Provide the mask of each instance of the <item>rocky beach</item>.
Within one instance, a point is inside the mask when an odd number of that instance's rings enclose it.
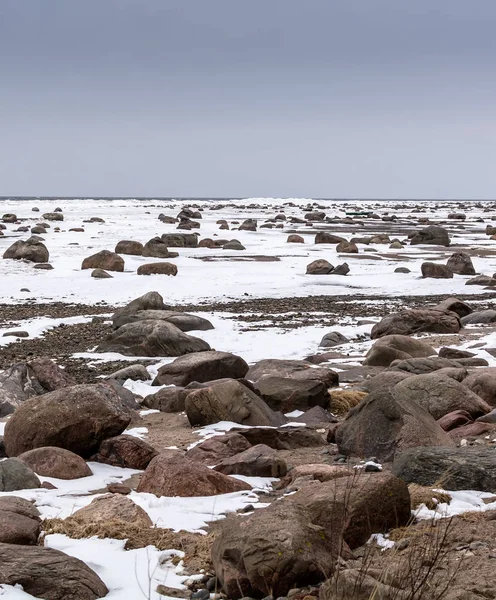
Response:
[[[0,598],[61,600],[216,599],[367,600],[481,600],[496,596],[496,202],[284,199],[124,199],[4,198],[0,200],[0,580]]]

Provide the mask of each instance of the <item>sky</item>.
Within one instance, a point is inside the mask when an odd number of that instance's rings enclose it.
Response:
[[[0,195],[211,197],[435,198],[496,198],[496,1],[487,0],[0,0]]]

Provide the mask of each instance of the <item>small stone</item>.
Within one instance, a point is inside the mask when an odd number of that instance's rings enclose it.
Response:
[[[378,472],[382,471],[382,469],[378,464],[374,464],[368,463],[370,464],[366,464],[364,471],[367,472]]]
[[[29,333],[26,331],[13,331],[9,332],[5,332],[2,337],[14,337],[25,338],[29,337]]]
[[[132,489],[128,486],[124,484],[118,483],[112,483],[107,485],[107,488],[109,492],[114,493],[125,495],[127,495],[131,493]]]
[[[157,585],[156,591],[159,595],[171,597],[176,598],[189,598],[189,590],[182,590],[174,588],[169,587],[164,585]]]
[[[476,550],[486,548],[488,547],[488,544],[484,542],[480,541],[475,541],[469,544],[469,550]]]
[[[41,487],[45,489],[52,490],[57,489],[57,487],[51,483],[47,481],[46,481],[41,484]]]
[[[27,288],[21,288],[21,290],[19,291],[24,292],[29,292],[31,291]]]
[[[239,511],[242,513],[246,513],[254,511],[254,507],[252,504],[248,504]]]
[[[207,589],[202,589],[195,592],[191,595],[191,599],[194,600],[209,600],[210,596],[210,591]]]
[[[217,577],[210,577],[206,583],[206,588],[211,592],[217,589],[218,587]]]
[[[408,538],[404,538],[397,542],[395,546],[398,551],[401,551],[409,547],[410,543],[410,539]]]

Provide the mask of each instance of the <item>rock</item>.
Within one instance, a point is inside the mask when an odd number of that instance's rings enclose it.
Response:
[[[47,447],[39,447],[21,454],[17,457],[33,471],[39,476],[68,480],[91,476],[92,472],[84,460],[79,456],[63,448],[45,446]]]
[[[313,447],[326,446],[327,443],[322,434],[312,429],[304,427],[289,427],[278,429],[270,429],[259,427],[253,427],[249,429],[232,430],[232,432],[243,436],[251,445],[265,444],[277,450],[292,450],[307,447]]]
[[[477,422],[480,422],[492,424],[496,424],[496,409],[493,409],[491,412],[477,419]]]
[[[491,286],[495,286],[496,284],[496,279],[491,276],[482,275],[478,275],[467,281],[466,280],[466,285],[470,285]]]
[[[482,447],[468,448],[446,448],[418,447],[406,451],[395,460],[392,467],[393,473],[408,483],[414,483],[425,486],[438,485],[441,481],[443,489],[454,490],[473,490],[491,492],[496,491],[496,469],[495,450]]]
[[[32,449],[47,446],[54,446],[67,449],[83,457],[91,456],[104,439],[120,434],[130,422],[129,412],[124,409],[115,391],[107,384],[83,384],[65,388],[25,401],[15,412],[6,424],[4,435],[5,450],[9,456],[17,456]]]
[[[167,262],[159,262],[155,263],[149,263],[138,266],[137,273],[139,275],[155,275],[159,274],[164,275],[169,275],[176,276],[178,271],[177,267],[175,264]]]
[[[81,269],[101,269],[107,271],[124,272],[124,260],[116,253],[107,250],[103,250],[84,259],[82,263]]]
[[[334,235],[327,232],[318,232],[315,237],[315,244],[338,244],[342,242],[348,241],[339,236]]]
[[[333,347],[350,342],[344,335],[338,332],[330,332],[325,334],[320,343],[318,347],[330,348],[328,347]]]
[[[371,338],[375,339],[393,334],[409,335],[422,332],[439,333],[458,333],[461,328],[461,323],[457,314],[449,311],[444,312],[434,309],[411,309],[388,315],[373,327],[371,333]]]
[[[430,345],[423,341],[404,335],[386,335],[378,339],[369,351],[363,364],[371,366],[382,366],[387,367],[395,360],[405,360],[411,357],[428,357],[436,354],[435,350]]]
[[[288,236],[287,241],[289,243],[304,243],[304,238],[301,236],[296,234],[292,234]]]
[[[472,308],[466,303],[455,298],[448,298],[440,303],[434,308],[437,310],[452,312],[454,312],[458,314],[460,318],[464,317],[472,312]]]
[[[34,545],[37,543],[41,528],[41,524],[40,514],[37,508],[31,502],[20,497],[10,496],[0,497],[0,543],[26,545]]]
[[[143,401],[143,406],[151,409],[155,409],[166,413],[185,412],[185,399],[190,392],[181,387],[168,387],[160,390],[154,394],[151,394],[145,397]]]
[[[322,381],[328,387],[334,387],[340,384],[338,374],[330,369],[320,367],[316,367],[305,361],[273,359],[264,359],[251,366],[246,376],[247,379],[256,382],[265,376],[270,376],[296,379],[301,381],[314,380]]]
[[[64,219],[63,215],[62,215],[60,209],[58,212],[57,210],[49,213],[45,213],[42,215],[44,220],[51,221],[63,221]]]
[[[424,262],[421,266],[422,277],[427,278],[440,278],[444,279],[453,278],[453,272],[446,266],[441,264],[430,262]]]
[[[395,599],[396,600],[408,600],[408,592],[384,583],[380,581],[381,576],[377,574],[378,580],[367,570],[350,568],[352,569],[340,569],[336,571],[333,577],[325,582],[319,589],[319,600],[364,600],[368,600],[372,598],[379,600]]]
[[[437,421],[444,431],[449,431],[456,428],[473,422],[471,415],[465,410],[455,410],[445,415],[439,419]]]
[[[5,223],[13,224],[16,223],[17,219],[17,215],[12,213],[7,213],[2,216],[2,222]]]
[[[359,456],[365,458],[374,456],[383,462],[391,461],[397,455],[412,447],[421,446],[442,446],[451,447],[455,444],[436,422],[434,418],[416,402],[405,402],[401,397],[397,398],[394,394],[394,390],[380,389],[371,393],[357,406],[351,409],[337,431],[336,436],[339,452],[347,456]]]
[[[323,221],[325,218],[325,213],[323,212],[317,211],[313,211],[305,214],[305,220],[308,221]]]
[[[268,446],[263,444],[259,444],[231,457],[223,459],[214,467],[215,471],[223,473],[226,475],[241,475],[249,477],[268,477],[279,478],[285,476],[287,471],[286,461],[280,457],[276,451]]]
[[[478,421],[476,422],[467,424],[456,428],[450,431],[449,435],[458,447],[463,439],[469,440],[472,438],[477,438],[484,435],[486,439],[490,439],[490,436],[494,437],[496,434],[496,426],[493,424]]]
[[[178,327],[181,331],[186,332],[197,330],[210,330],[214,328],[211,322],[202,317],[176,311],[164,310],[140,310],[131,314],[124,314],[113,317],[113,328],[117,329],[123,325],[134,322],[147,320],[166,321]]]
[[[306,410],[311,407],[316,406],[326,407],[329,402],[329,398],[327,387],[323,382],[316,380],[300,380],[288,378],[278,377],[268,375],[262,377],[256,382],[255,387],[272,410],[279,411],[284,413],[291,412],[295,410]]]
[[[431,225],[414,234],[411,240],[411,245],[424,244],[446,246],[450,246],[450,240],[447,232],[444,228],[437,226]]]
[[[258,230],[257,229],[257,221],[254,219],[247,219],[239,226],[239,230],[254,231]]]
[[[345,466],[341,466],[319,463],[315,464],[307,464],[299,465],[291,469],[278,485],[277,489],[284,489],[288,487],[295,487],[299,490],[299,486],[310,481],[321,481],[319,482],[330,481],[342,477],[352,476],[353,472]]]
[[[325,275],[330,274],[334,267],[333,265],[326,260],[322,259],[319,259],[314,261],[307,265],[306,274],[317,275]]]
[[[400,400],[406,405],[417,403],[436,420],[454,411],[461,410],[468,412],[473,419],[490,412],[490,406],[476,394],[472,392],[464,385],[447,376],[436,373],[413,376],[398,383],[393,390],[393,394],[396,400]]]
[[[29,337],[29,332],[20,330],[18,331],[11,331],[3,333],[2,337],[10,337],[25,338]]]
[[[10,458],[0,461],[0,492],[9,492],[19,490],[40,488],[41,486],[40,480],[30,468],[17,458]]]
[[[336,247],[336,252],[339,253],[358,253],[358,248],[356,244],[351,242],[344,241],[339,243]]]
[[[137,241],[127,240],[122,240],[117,243],[114,251],[118,254],[141,256],[144,248],[142,243]]]
[[[74,521],[80,524],[92,525],[98,523],[107,523],[113,521],[122,521],[127,523],[131,523],[139,527],[145,528],[152,527],[153,523],[148,515],[143,509],[130,499],[124,495],[118,494],[108,494],[94,498],[90,504],[78,510],[68,517],[68,521]]]
[[[267,404],[254,393],[236,380],[232,380],[215,384],[210,387],[191,392],[186,398],[185,407],[189,422],[193,426],[202,426],[223,421],[229,421],[245,425],[258,426],[272,426],[276,427],[285,423],[285,417],[271,410]]]
[[[478,369],[469,374],[463,381],[463,385],[480,397],[492,407],[496,407],[496,367]]]
[[[403,360],[396,360],[391,363],[389,369],[393,371],[403,371],[417,375],[432,373],[444,369],[450,368],[458,369],[462,367],[462,365],[459,361],[438,357],[429,357],[427,358],[411,358]]]
[[[155,237],[148,241],[144,246],[142,252],[142,257],[169,258],[176,258],[179,254],[176,252],[170,252],[166,243],[159,237]]]
[[[331,413],[320,406],[315,406],[303,412],[305,413],[297,417],[292,417],[291,421],[308,426],[325,426],[330,423],[335,423],[339,420]]]
[[[115,327],[119,327],[122,323],[118,325],[115,324],[117,320],[126,316],[132,315],[140,311],[149,310],[167,310],[167,306],[164,304],[163,297],[157,292],[149,292],[135,299],[122,308],[116,310],[112,318]]]
[[[53,266],[51,264],[47,263],[40,263],[34,265],[33,268],[39,270],[53,270]]]
[[[150,463],[143,474],[137,489],[138,492],[152,493],[159,497],[163,496],[172,497],[176,496],[185,497],[211,496],[219,494],[224,494],[251,489],[248,485],[238,480],[214,471],[202,464],[186,458],[179,451],[168,451],[155,457]]]
[[[492,323],[496,322],[496,310],[492,309],[487,309],[485,310],[472,312],[471,314],[462,317],[461,321],[463,326],[470,324],[481,324]]]
[[[94,600],[102,598],[108,594],[108,589],[98,576],[83,562],[62,552],[50,548],[35,546],[7,544],[0,544],[0,584],[5,584],[13,586],[21,585],[24,592],[38,598],[46,600]]]
[[[406,274],[411,272],[411,270],[409,268],[405,267],[397,267],[394,271],[395,273],[399,273]]]
[[[412,376],[414,376],[406,372],[398,371],[383,371],[377,375],[365,380],[360,388],[370,393],[378,390],[387,389],[391,389],[400,381]]]
[[[117,467],[144,470],[150,462],[158,453],[150,444],[136,437],[129,435],[123,434],[114,437],[108,438],[102,441],[96,454],[90,459],[97,462],[108,464]]]
[[[223,245],[222,249],[233,250],[237,250],[241,251],[247,249],[237,240],[232,240]]]
[[[476,356],[474,353],[456,348],[441,347],[438,354],[440,358],[444,358],[452,360],[457,360],[463,358],[468,358]]]
[[[351,486],[346,477],[306,487],[302,490],[273,503],[267,508],[242,519],[228,518],[221,522],[212,549],[212,560],[217,578],[228,598],[237,599],[245,596],[262,597],[268,594],[275,598],[284,596],[293,588],[318,583],[331,575],[340,554],[360,546],[367,541],[372,533],[388,531],[392,527],[407,523],[410,517],[410,501],[407,485],[389,474],[361,474]]]
[[[214,436],[195,446],[186,452],[186,457],[192,460],[200,462],[204,464],[213,466],[217,464],[221,461],[239,454],[252,447],[250,443],[243,436],[238,433],[229,432],[221,436]]]
[[[330,275],[340,275],[344,276],[348,274],[350,270],[348,264],[346,263],[342,263],[336,267],[331,271]]]
[[[136,381],[147,381],[151,379],[151,377],[146,368],[141,364],[135,364],[118,370],[109,375],[108,375],[106,379],[111,379],[125,381],[129,379]]]
[[[19,240],[15,242],[4,252],[3,257],[4,259],[25,260],[36,263],[47,263],[49,260],[49,252],[46,246],[42,242],[37,240],[34,238],[30,238],[25,241]]]
[[[102,269],[94,269],[91,273],[91,277],[94,278],[102,279],[113,278],[113,276],[108,273],[104,270]]]
[[[451,255],[447,262],[447,267],[454,273],[462,275],[475,275],[476,272],[471,259],[469,255],[463,252],[458,252]]]
[[[201,339],[188,335],[170,322],[156,320],[143,320],[123,325],[109,335],[106,340],[97,347],[97,352],[117,352],[126,356],[179,356],[185,354],[210,350],[210,346]]]
[[[198,238],[196,234],[185,234],[175,233],[173,234],[163,234],[161,237],[162,241],[169,247],[181,247],[196,248],[198,245]]]
[[[239,356],[227,352],[208,351],[180,357],[168,364],[160,368],[152,385],[168,385],[185,386],[193,381],[200,382],[212,381],[216,379],[228,378],[237,379],[245,377],[249,369],[247,363]]]

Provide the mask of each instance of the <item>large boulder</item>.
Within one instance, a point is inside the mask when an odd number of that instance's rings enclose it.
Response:
[[[137,270],[137,275],[161,275],[176,276],[178,271],[177,267],[175,264],[167,262],[157,262],[153,263],[149,263],[145,264],[139,266]]]
[[[409,448],[419,446],[440,446],[453,447],[454,443],[430,414],[417,403],[396,398],[394,390],[380,389],[371,393],[356,407],[351,409],[336,432],[336,439],[339,451],[347,456],[358,456],[366,458],[372,456],[386,462],[393,460],[395,456]]]
[[[106,271],[124,272],[124,259],[113,251],[103,250],[84,259],[82,263],[81,269],[102,269]]]
[[[248,596],[260,598],[269,595],[275,598],[288,595],[289,590],[322,581],[331,575],[340,555],[365,543],[372,533],[386,532],[393,527],[406,524],[410,518],[410,498],[406,484],[389,474],[363,474],[350,484],[348,477],[306,487],[302,490],[244,518],[229,517],[220,524],[219,531],[212,548],[212,559],[217,578],[228,598],[235,599]]]
[[[449,490],[475,490],[496,493],[496,462],[494,449],[481,447],[463,448],[418,447],[406,451],[396,458],[392,467],[393,473],[408,483],[414,483],[424,486],[437,485]]]
[[[336,252],[339,253],[358,253],[358,248],[356,244],[352,242],[343,241],[336,245]]]
[[[67,480],[76,479],[92,475],[92,471],[81,457],[63,448],[46,446],[27,451],[19,455],[19,459],[38,475]]]
[[[492,309],[487,309],[480,311],[475,311],[468,315],[462,317],[461,321],[463,326],[470,324],[487,324],[496,322],[496,310]]]
[[[196,330],[209,330],[214,328],[211,322],[204,318],[199,316],[181,312],[166,310],[150,309],[148,310],[141,310],[128,314],[114,315],[113,320],[113,328],[117,329],[123,325],[139,321],[148,320],[156,320],[170,322],[184,332]]]
[[[167,246],[164,242],[160,237],[155,237],[150,240],[144,245],[142,253],[142,257],[169,258],[176,258],[179,254],[176,252],[170,252]]]
[[[25,241],[19,240],[15,242],[4,252],[3,257],[5,259],[25,260],[36,263],[47,263],[49,260],[49,252],[46,246],[39,240],[35,238],[30,238]]]
[[[108,494],[94,498],[90,504],[74,512],[68,519],[69,522],[74,521],[80,524],[92,525],[98,523],[107,523],[115,521],[121,521],[125,523],[129,523],[144,528],[152,527],[152,521],[146,512],[134,502],[126,496],[119,494]]]
[[[328,387],[334,387],[339,385],[339,378],[337,373],[333,370],[315,366],[305,361],[272,359],[264,359],[251,366],[246,376],[247,379],[256,382],[265,376],[279,377],[296,379],[302,381],[315,380],[323,382]]]
[[[476,369],[463,380],[463,385],[480,397],[492,407],[496,407],[496,367],[491,367],[487,368]]]
[[[162,241],[169,247],[181,247],[196,248],[198,245],[198,236],[195,234],[184,234],[176,233],[174,234],[163,234],[161,237]]]
[[[444,279],[453,278],[453,272],[446,266],[442,264],[430,262],[424,262],[421,266],[421,272],[423,278],[437,278]]]
[[[13,586],[20,585],[24,591],[32,596],[46,600],[94,600],[105,597],[108,593],[108,589],[98,576],[82,561],[57,550],[38,546],[8,544],[0,543],[0,583]]]
[[[215,471],[200,463],[184,457],[179,451],[169,450],[155,457],[147,467],[141,478],[137,491],[154,494],[159,497],[163,496],[172,497],[176,496],[185,497],[209,496],[229,493],[251,489],[248,485],[241,481]]]
[[[130,255],[141,256],[143,252],[143,245],[141,242],[130,240],[122,240],[117,243],[115,250],[115,254],[123,254]]]
[[[6,424],[4,435],[5,448],[8,456],[17,456],[32,449],[47,446],[54,446],[67,449],[83,457],[89,457],[97,450],[101,442],[106,438],[118,435],[126,428],[130,421],[129,410],[124,408],[121,401],[111,386],[104,384],[83,384],[58,390],[26,401],[19,407]]]
[[[333,347],[344,344],[349,342],[348,338],[339,332],[335,331],[328,333],[324,335],[318,347],[328,348]]]
[[[12,496],[0,497],[0,543],[28,545],[34,545],[37,543],[41,527],[40,513],[34,504],[23,498]]]
[[[129,435],[124,434],[109,438],[102,441],[97,452],[92,458],[93,461],[99,462],[123,468],[144,470],[152,460],[158,453],[150,444],[136,437]]]
[[[415,375],[426,374],[445,369],[457,369],[462,368],[462,363],[456,360],[439,357],[415,358],[410,358],[402,360],[395,360],[390,366],[390,370],[395,371],[403,371]]]
[[[277,450],[293,450],[302,448],[326,446],[327,442],[322,434],[312,428],[291,426],[291,427],[276,428],[256,427],[237,429],[232,430],[233,433],[238,433],[246,439],[251,445],[263,444],[267,445]]]
[[[218,436],[214,436],[195,446],[186,452],[186,457],[207,465],[216,465],[221,461],[239,454],[252,447],[250,443],[243,436],[238,433],[233,432],[229,432],[224,435]]]
[[[116,352],[128,356],[179,356],[185,354],[210,350],[209,344],[199,338],[188,335],[171,323],[158,320],[143,320],[124,325],[109,335],[106,340],[97,347],[97,352]]]
[[[474,266],[470,257],[467,253],[462,252],[458,252],[451,255],[447,262],[447,267],[454,273],[462,275],[475,275],[476,273]]]
[[[458,314],[460,318],[464,317],[472,312],[472,308],[466,303],[454,297],[451,297],[444,300],[434,307],[437,310],[454,312]]]
[[[272,376],[268,375],[262,377],[255,383],[255,387],[265,401],[273,410],[280,411],[284,413],[300,410],[306,411],[310,407],[317,406],[326,407],[329,402],[328,386],[321,381],[315,380],[300,380],[289,378]]]
[[[435,355],[436,351],[426,342],[404,335],[386,335],[377,340],[367,354],[363,364],[371,366],[381,366],[388,367],[394,360],[401,359],[399,360],[407,359],[411,357],[426,357]]]
[[[51,360],[46,358],[39,358],[26,362],[16,363],[6,370],[0,372],[0,417],[11,414],[25,399],[74,384],[74,380]]]
[[[416,403],[426,410],[433,418],[437,420],[451,412],[458,410],[466,411],[474,419],[491,411],[490,406],[476,394],[472,392],[464,385],[445,375],[435,372],[430,374],[416,375],[400,382],[393,388],[393,395],[407,404]]]
[[[314,242],[316,244],[337,244],[348,241],[344,238],[330,233],[329,232],[321,231],[316,234]]]
[[[27,489],[35,489],[41,487],[41,482],[32,470],[20,460],[17,458],[8,458],[8,459],[0,461],[0,492],[8,492]]]
[[[241,357],[227,352],[210,351],[206,351],[180,357],[168,364],[160,368],[152,385],[168,385],[185,386],[194,381],[199,382],[206,382],[224,378],[240,379],[244,377],[249,369],[248,365]]]
[[[209,387],[192,391],[186,398],[185,407],[189,422],[193,426],[203,426],[223,421],[229,421],[245,425],[258,426],[276,426],[283,425],[286,421],[282,414],[274,412],[262,399],[241,383],[235,380],[229,380],[220,383],[214,384]]]
[[[308,264],[306,270],[306,274],[317,275],[325,275],[329,274],[333,271],[334,267],[331,263],[324,259],[318,259]]]
[[[238,475],[258,477],[267,477],[280,478],[285,476],[287,472],[287,467],[286,462],[275,450],[264,444],[259,444],[231,457],[223,459],[214,467],[215,471],[223,473],[227,475]]]
[[[455,312],[432,309],[411,309],[388,315],[373,327],[371,333],[371,338],[375,339],[393,334],[410,335],[423,332],[438,333],[458,333],[461,328],[460,318]]]
[[[156,394],[151,394],[145,397],[143,401],[143,406],[163,412],[168,413],[185,412],[185,402],[187,395],[191,392],[181,387],[171,386],[160,389]]]
[[[425,244],[432,245],[449,246],[450,242],[448,232],[443,228],[435,225],[431,225],[414,234],[411,240],[411,245]]]
[[[145,294],[133,300],[123,307],[116,310],[112,318],[112,320],[115,328],[121,325],[115,325],[117,320],[125,316],[134,314],[139,311],[150,310],[167,310],[167,306],[164,304],[163,297],[157,292],[153,291]]]

